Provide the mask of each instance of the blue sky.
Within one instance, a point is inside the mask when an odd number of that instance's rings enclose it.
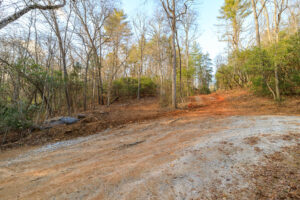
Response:
[[[197,0],[200,2],[199,9],[199,21],[198,21],[200,32],[199,36],[197,40],[199,42],[204,53],[208,52],[213,60],[218,54],[224,53],[225,43],[223,42],[219,42],[218,38],[217,27],[215,26],[218,22],[217,17],[219,14],[219,10],[223,3],[223,0]],[[154,0],[138,0],[140,1],[134,0],[122,0],[122,6],[129,18],[133,18],[137,11],[146,10],[148,15],[151,15],[152,11],[156,8],[160,4],[154,3],[153,4]]]

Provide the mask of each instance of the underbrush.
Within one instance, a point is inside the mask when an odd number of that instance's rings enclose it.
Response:
[[[129,77],[127,78],[122,78],[114,81],[113,84],[113,90],[114,96],[122,98],[137,98],[138,86],[138,79]],[[157,86],[154,81],[150,78],[146,77],[142,77],[140,81],[140,96],[143,97],[156,96],[156,90]]]
[[[37,108],[36,106],[27,106],[22,102],[21,101],[15,104],[10,104],[6,105],[2,103],[0,103],[0,135],[2,135],[2,139],[1,143],[5,143],[7,134],[9,132],[15,132],[19,133],[32,127],[33,124],[32,119]]]

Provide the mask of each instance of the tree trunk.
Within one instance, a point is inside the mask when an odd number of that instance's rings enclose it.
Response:
[[[108,80],[107,96],[107,106],[110,106],[111,102],[111,86],[112,84],[110,80]]]
[[[185,52],[186,59],[185,61],[187,74],[185,75],[187,75],[186,79],[187,89],[187,96],[189,96],[189,76],[188,78],[189,74],[188,75],[189,71],[189,40],[188,42],[189,38],[189,35],[188,30],[185,30],[186,35],[185,42],[185,49],[186,47]]]
[[[96,103],[95,100],[95,89],[96,85],[95,81],[96,83],[96,78],[97,74],[95,73],[98,71],[95,71],[96,66],[93,66],[92,81],[92,98],[91,103],[94,109]]]
[[[2,69],[0,69],[0,89],[2,86],[3,75],[4,73],[2,71]]]
[[[160,98],[162,97],[164,93],[163,82],[164,76],[162,66],[162,56],[163,58],[160,47],[159,48],[160,41],[159,43],[160,39],[160,35],[159,33],[157,40],[157,42],[156,43],[159,57],[158,62],[160,73]]]
[[[173,56],[173,60],[172,77],[172,106],[175,110],[177,108],[176,95],[176,44],[175,39],[176,41],[175,31],[173,27],[172,34],[173,42],[172,40]]]
[[[172,77],[172,106],[175,110],[177,108],[176,93],[176,12],[175,14],[176,9],[175,4],[175,0],[172,0],[173,4],[172,21],[172,41],[173,59]]]
[[[65,53],[63,53],[62,57],[63,63],[64,79],[64,84],[65,92],[66,100],[68,109],[68,113],[70,116],[71,112],[71,105],[69,93],[68,88],[68,75],[67,71],[66,62]]]
[[[141,50],[140,54],[141,52],[141,58],[140,56],[141,63],[138,70],[138,86],[137,99],[140,100],[140,96],[141,84],[141,76],[143,65],[143,44],[144,46],[143,35],[141,38],[141,42],[140,46]]]
[[[100,88],[99,86],[100,92],[100,94],[98,98],[98,104],[104,105],[103,92],[103,84],[101,70],[101,64],[100,66],[98,74],[99,73],[98,77],[99,75],[99,82]]]
[[[276,99],[279,100],[280,100],[280,92],[279,85],[278,70],[278,66],[276,62],[275,65],[275,71],[274,69],[275,73],[275,85]]]
[[[84,111],[88,110],[87,109],[87,99],[88,83],[88,75],[89,61],[89,57],[88,55],[87,60],[85,74],[85,81],[84,96]]]
[[[266,79],[266,84],[269,90],[272,94],[273,95],[273,99],[276,100],[276,96],[273,90],[268,83]]]
[[[111,102],[112,94],[112,88],[114,77],[114,71],[117,65],[118,65],[117,62],[117,56],[118,48],[118,44],[116,44],[114,45],[113,54],[113,66],[110,67],[108,78],[107,101],[107,106],[110,106]]]
[[[66,53],[64,48],[62,39],[61,37],[59,28],[55,14],[53,12],[52,17],[54,23],[55,31],[58,41],[61,57],[63,66],[64,78],[64,87],[68,112],[69,116],[71,113],[71,103],[68,88],[68,77],[67,68],[66,57]]]
[[[100,33],[100,48],[99,46],[100,51],[99,60],[98,57],[96,58],[99,65],[98,68],[99,66],[98,73],[99,78],[98,97],[98,104],[104,105],[103,94],[103,84],[101,71],[102,65],[102,36]],[[97,51],[95,51],[96,56],[97,55]]]
[[[278,64],[276,60],[277,54],[277,46],[279,39],[279,35],[278,37],[279,31],[276,30],[280,30],[279,29],[276,25],[275,30],[276,34],[275,38],[276,36],[275,52],[275,59],[274,68],[275,82],[275,86],[276,100],[280,100],[280,93],[279,84],[278,69]]]
[[[272,39],[270,27],[270,21],[268,11],[266,5],[263,9],[266,22],[267,26],[267,30],[269,42],[272,42]],[[261,0],[261,4],[264,5],[266,0]]]
[[[176,30],[176,35],[177,45],[179,57],[179,62],[180,74],[179,72],[180,78],[180,90],[179,88],[180,94],[181,99],[182,97],[182,63],[181,52],[179,43],[177,31]]]
[[[281,19],[281,15],[282,11],[277,9],[277,7],[278,5],[276,0],[274,0],[274,4],[275,10],[274,8],[274,13],[275,33],[275,59],[274,68],[275,82],[275,86],[276,100],[280,100],[280,92],[279,85],[278,68],[278,64],[276,60],[277,54],[277,45],[279,41],[279,27]]]
[[[140,100],[140,96],[141,82],[141,70],[142,66],[140,64],[138,72],[138,88],[137,95],[137,99]]]
[[[15,80],[13,88],[14,88],[13,96],[13,100],[14,104],[18,104],[19,100],[20,92],[20,81],[21,83],[20,79],[19,74],[16,74],[16,80]]]
[[[163,75],[161,75],[160,78],[160,97],[162,97],[164,93],[163,84]]]
[[[259,24],[257,12],[256,3],[254,0],[251,0],[253,12],[255,24],[256,36],[256,42],[258,47],[262,46],[261,45],[260,36]]]

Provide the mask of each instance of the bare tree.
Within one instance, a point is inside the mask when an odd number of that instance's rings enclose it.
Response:
[[[72,36],[71,36],[74,30],[74,26],[72,31],[70,31],[70,22],[72,14],[72,8],[71,3],[68,10],[64,12],[66,18],[64,19],[65,23],[65,27],[61,27],[59,21],[60,17],[56,11],[54,10],[50,10],[48,14],[47,13],[43,13],[44,16],[47,21],[51,27],[57,37],[60,54],[60,56],[62,63],[64,78],[64,87],[67,106],[69,115],[71,114],[72,110],[72,105],[71,98],[69,92],[68,86],[69,80],[67,66],[67,54],[72,38]],[[69,38],[68,36],[69,32],[70,34]]]
[[[288,6],[289,16],[289,25],[292,32],[292,33],[296,33],[299,29],[300,25],[300,1],[294,1],[289,3],[291,4]]]
[[[108,41],[108,37],[104,36],[103,29],[105,23],[108,18],[112,13],[114,8],[114,1],[108,1],[100,0],[102,1],[88,0],[80,0],[74,4],[76,16],[77,16],[80,22],[82,28],[87,38],[87,40],[91,46],[93,53],[93,60],[96,65],[96,68],[98,72],[98,79],[97,83],[98,89],[98,104],[104,104],[103,97],[103,87],[102,74],[101,70],[103,66],[102,65],[102,57],[103,45]]]
[[[76,33],[81,40],[82,44],[81,47],[82,47],[78,52],[78,48],[74,49],[74,51],[79,58],[85,63],[85,67],[84,84],[84,101],[83,103],[85,112],[87,109],[87,105],[88,87],[88,75],[90,64],[92,52],[93,51],[87,40],[86,42],[86,37],[83,36],[86,34],[82,33],[82,31],[80,28],[79,32]]]
[[[176,42],[177,24],[178,20],[184,15],[186,14],[188,7],[188,3],[193,1],[189,0],[181,1],[181,5],[179,0],[160,0],[160,1],[165,12],[167,16],[170,21],[170,24],[172,32],[172,44],[173,58],[172,79],[172,106],[175,110],[177,108],[176,91],[176,61],[177,63],[176,54]]]
[[[259,48],[261,45],[260,30],[259,21],[259,17],[261,14],[265,6],[266,2],[267,1],[262,1],[261,9],[259,10],[257,10],[258,4],[258,0],[251,0],[252,8],[252,10],[254,18],[256,34],[256,43]]]
[[[128,42],[127,38],[131,35],[131,31],[128,24],[127,17],[123,10],[119,10],[115,9],[113,14],[109,16],[109,17],[105,24],[105,29],[107,33],[110,37],[109,36],[109,41],[111,48],[112,52],[108,53],[107,58],[108,65],[107,82],[107,107],[113,102],[112,97],[113,81],[121,68],[126,64],[128,56],[128,50],[127,48]]]
[[[273,0],[274,6],[274,31],[276,43],[280,42],[279,41],[279,30],[282,19],[282,15],[284,11],[288,8],[288,0]]]
[[[159,10],[155,15],[153,21],[152,19],[150,23],[151,27],[151,35],[154,42],[152,49],[152,60],[153,58],[156,64],[157,64],[159,73],[160,81],[160,96],[162,97],[165,93],[163,85],[164,85],[164,80],[167,73],[166,74],[167,69],[164,64],[164,63],[167,59],[167,50],[168,46],[164,45],[167,43],[168,44],[166,37],[166,30],[165,21],[164,17],[160,15]]]
[[[275,27],[274,31],[276,44],[275,44],[276,46],[279,41],[279,27],[282,19],[282,15],[284,11],[288,8],[288,0],[275,0],[273,1],[274,5],[274,23]],[[275,61],[275,70],[274,68],[275,76],[275,87],[276,99],[279,100],[280,100],[280,93],[279,84],[278,69],[278,65]],[[277,47],[275,47],[275,57],[277,53]]]
[[[138,71],[138,84],[137,99],[140,99],[141,80],[141,76],[143,69],[144,58],[146,43],[146,39],[147,25],[146,16],[144,15],[138,14],[136,18],[133,22],[134,28],[135,28],[135,32],[138,38],[139,47],[140,53],[140,63]]]
[[[58,4],[52,3],[54,2],[49,2],[49,4],[47,5],[42,2],[41,3],[37,3],[33,1],[31,1],[31,4],[27,5],[23,8],[13,14],[9,16],[4,18],[5,19],[0,20],[0,29],[4,28],[6,26],[10,23],[17,20],[18,19],[22,16],[34,9],[45,10],[52,10],[64,7],[66,4],[66,0],[64,0]],[[56,0],[55,2],[57,2]]]
[[[244,0],[237,0],[235,1],[225,1],[224,5],[221,7],[220,12],[221,16],[217,17],[220,19],[224,21],[226,30],[224,35],[223,36],[224,39],[229,42],[229,43],[233,49],[233,51],[238,51],[240,47],[241,43],[241,34],[245,31],[244,28],[244,23],[246,19],[249,15],[250,14],[249,7],[250,5],[248,1]]]
[[[196,32],[197,28],[197,24],[195,23],[197,16],[197,12],[196,14],[195,10],[189,9],[186,14],[183,18],[182,21],[182,25],[184,29],[185,39],[184,37],[185,51],[185,64],[187,72],[189,69],[189,56],[190,44],[191,40],[193,40],[195,36],[195,34],[191,33],[192,31]],[[188,74],[186,78],[187,90],[187,96],[189,96],[189,86],[190,82]]]
[[[262,5],[266,5],[263,7],[263,11],[264,15],[266,21],[267,31],[269,42],[272,42],[272,37],[270,23],[269,12],[268,14],[267,4],[268,0],[260,0],[261,4]]]

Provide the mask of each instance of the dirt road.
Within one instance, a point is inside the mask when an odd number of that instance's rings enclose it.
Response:
[[[252,178],[248,176],[252,169],[267,164],[266,157],[282,151],[287,157],[286,148],[299,148],[300,138],[300,117],[294,116],[204,116],[193,113],[184,115],[154,120],[146,122],[126,125],[122,128],[114,128],[106,130],[94,135],[37,147],[23,148],[2,152],[0,156],[0,199],[123,199],[253,199],[258,195]],[[293,176],[299,186],[299,159],[293,172]],[[300,188],[291,186],[290,190],[296,198],[299,193]],[[291,165],[295,165],[294,161]]]

